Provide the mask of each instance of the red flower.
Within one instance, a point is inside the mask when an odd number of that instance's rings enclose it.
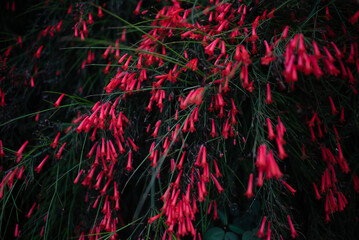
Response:
[[[276,136],[274,133],[273,128],[271,122],[269,118],[267,118],[266,121],[267,121],[268,133],[268,138],[269,140],[273,140]]]
[[[183,167],[183,163],[186,152],[187,151],[183,151],[183,153],[179,163],[177,166],[177,167],[180,171]]]
[[[41,52],[43,48],[43,45],[41,45],[35,54],[36,59],[37,58],[40,58]]]
[[[135,152],[140,148],[137,146],[136,145],[130,137],[128,137],[128,139],[132,147]]]
[[[212,119],[212,129],[210,134],[213,138],[217,136],[216,129],[215,131],[215,126],[214,119]]]
[[[204,196],[203,195],[202,187],[200,182],[197,183],[198,189],[198,193],[199,197],[198,195],[198,201],[201,202],[205,200]]]
[[[295,230],[293,224],[289,215],[287,215],[288,220],[290,227],[291,232],[291,236],[293,239],[298,236],[298,235]]]
[[[265,101],[267,105],[268,104],[269,104],[273,102],[271,96],[270,84],[268,82],[267,84],[267,97]]]
[[[53,143],[50,144],[51,147],[55,148],[57,146],[59,137],[60,136],[60,132],[58,132],[58,133],[53,142]]]
[[[268,221],[267,229],[267,233],[266,240],[270,240],[271,236],[270,223],[270,221]]]
[[[162,213],[161,213],[157,215],[148,219],[148,223],[151,224],[160,217],[161,217]]]
[[[268,217],[264,216],[262,220],[262,222],[259,230],[257,234],[259,238],[265,237],[264,236],[264,229],[266,221],[266,218]]]
[[[296,190],[291,187],[290,185],[285,182],[286,181],[281,180],[282,184],[294,195],[296,191]]]
[[[331,107],[332,115],[334,115],[338,113],[338,112],[335,107],[334,103],[330,95],[329,98],[329,99]]]
[[[313,181],[313,187],[315,191],[316,197],[317,200],[321,199],[320,193],[319,192],[315,183]]]
[[[39,173],[40,172],[42,168],[49,156],[48,154],[41,162],[34,170],[35,172]]]
[[[249,177],[249,180],[247,190],[245,194],[244,194],[248,199],[252,197],[254,197],[253,190],[253,173],[251,173]]]
[[[280,137],[277,137],[276,140],[277,145],[278,149],[278,153],[279,151],[278,155],[281,160],[282,160],[288,156],[284,150],[283,146],[283,142],[282,142]]]
[[[214,161],[213,159],[214,167],[215,165],[215,170],[216,174],[215,174],[217,178],[222,176],[221,172],[219,170],[218,166],[215,159]]]
[[[212,174],[211,173],[211,177],[213,181],[214,182],[217,189],[220,195],[224,190],[220,185],[218,181],[214,175]]]
[[[96,15],[100,18],[104,17],[103,16],[102,9],[100,6],[98,9],[98,15]]]
[[[24,142],[24,143],[15,154],[17,157],[17,163],[20,162],[21,158],[22,158],[22,154],[25,148],[28,143],[28,141]]]
[[[140,9],[142,2],[142,0],[140,0],[137,5],[135,10],[132,12],[136,15],[138,15],[140,13]]]
[[[264,40],[265,45],[266,49],[266,53],[264,58],[263,56],[261,59],[261,64],[264,65],[270,65],[268,64],[276,58],[272,56],[274,55],[273,54],[271,49],[268,44],[266,40]]]
[[[3,150],[3,144],[1,139],[0,141],[0,157],[6,156],[5,155],[5,154]]]
[[[283,31],[282,34],[281,39],[286,39],[288,34],[289,26],[286,26]]]
[[[155,129],[153,133],[150,135],[153,136],[155,139],[157,136],[158,132],[161,122],[161,120],[158,120],[155,125]]]
[[[74,181],[74,184],[77,184],[81,175],[83,171],[83,169],[81,169],[81,170],[78,174]]]
[[[65,95],[64,93],[62,94],[61,95],[53,105],[56,107],[59,107],[62,100]]]
[[[26,216],[27,219],[28,217],[28,220],[31,216],[34,209],[36,205],[36,201],[32,206],[31,208]]]
[[[21,237],[20,236],[21,231],[19,229],[19,224],[16,224],[15,229],[14,237],[17,238]]]
[[[61,147],[58,152],[55,156],[56,159],[60,159],[60,158],[65,146],[66,146],[66,141]]]
[[[275,160],[274,159],[273,155],[272,150],[270,150],[266,158],[266,163],[267,167],[266,168],[266,178],[268,179],[274,177],[278,179],[283,175],[280,170]]]
[[[197,68],[198,59],[196,58],[194,59],[193,59],[186,64],[186,67],[188,67],[183,69],[185,70],[183,71],[185,71],[188,69],[186,68],[192,69],[190,70],[195,71],[199,68]]]
[[[128,155],[128,159],[126,168],[125,168],[128,172],[133,170],[131,163],[132,161],[132,151],[130,150]]]

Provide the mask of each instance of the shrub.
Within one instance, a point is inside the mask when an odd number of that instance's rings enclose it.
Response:
[[[100,239],[203,239],[309,238],[354,239],[357,233],[359,180],[357,176],[358,162],[358,80],[359,65],[357,36],[359,14],[356,2],[316,1],[172,1],[109,1],[101,2],[63,1],[27,2],[22,5],[14,1],[5,1],[2,11],[3,25],[0,90],[1,139],[0,144],[1,173],[0,196],[1,207],[1,238]]]

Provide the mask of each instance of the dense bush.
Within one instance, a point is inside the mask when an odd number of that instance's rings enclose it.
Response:
[[[12,1],[1,2],[0,149],[1,171],[0,197],[1,211],[0,238],[45,239],[266,239],[355,239],[358,233],[359,153],[359,100],[358,96],[359,60],[358,55],[359,17],[358,4],[354,1],[213,1],[88,1]]]

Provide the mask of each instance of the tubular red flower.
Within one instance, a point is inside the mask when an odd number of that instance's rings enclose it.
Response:
[[[132,151],[130,150],[128,154],[128,158],[127,165],[125,169],[127,170],[125,171],[129,171],[128,172],[133,170],[132,165]]]
[[[148,223],[151,224],[160,217],[161,217],[162,213],[156,215],[155,216],[148,219]]]
[[[204,146],[202,150],[202,157],[201,164],[199,164],[203,167],[205,167],[207,165],[206,158],[206,154],[207,156],[206,151],[206,147]]]
[[[264,231],[266,220],[267,217],[265,215],[262,220],[262,221],[259,231],[255,234],[260,238],[264,237]]]
[[[273,128],[271,122],[269,118],[266,119],[267,123],[268,133],[268,137],[266,137],[270,140],[273,140],[276,136],[274,133]]]
[[[283,31],[281,37],[281,39],[286,39],[288,34],[289,26],[286,26]]]
[[[345,55],[342,53],[341,52],[338,48],[334,42],[331,42],[331,44],[333,47],[335,51],[336,56],[339,60]]]
[[[3,144],[1,139],[0,141],[0,157],[4,157],[5,155],[4,151],[3,150]]]
[[[204,201],[205,200],[202,189],[201,182],[199,182],[197,183],[198,191],[198,199],[196,199],[200,202]]]
[[[42,168],[49,156],[48,154],[41,162],[34,170],[35,171],[38,173],[40,172]]]
[[[268,82],[267,85],[267,97],[265,101],[267,105],[268,104],[273,103],[271,96],[270,84]]]
[[[20,236],[21,231],[19,229],[19,224],[16,224],[15,227],[14,237],[17,238],[21,237]]]
[[[103,16],[102,9],[102,7],[100,7],[98,8],[98,12],[97,16],[100,18],[104,17]]]
[[[140,9],[142,2],[142,0],[140,0],[137,5],[135,10],[132,12],[136,15],[138,15],[140,13]]]
[[[313,181],[313,187],[316,195],[316,199],[318,200],[322,198],[321,197],[317,187],[315,183]]]
[[[155,125],[155,129],[153,133],[150,135],[153,136],[155,139],[157,136],[158,132],[161,122],[161,120],[158,120]]]
[[[224,190],[220,185],[218,181],[214,175],[212,174],[211,173],[211,177],[213,181],[214,182],[217,189],[220,195]]]
[[[61,147],[58,152],[55,156],[56,159],[60,159],[60,158],[65,146],[66,146],[66,141]]]
[[[267,233],[266,240],[270,240],[271,238],[270,222],[271,221],[268,221],[267,229]]]
[[[183,151],[182,156],[178,165],[177,166],[177,167],[180,171],[183,167],[183,163],[186,152],[187,151]]]
[[[210,134],[213,138],[217,136],[216,129],[215,131],[215,126],[214,119],[212,119],[212,129]]]
[[[35,54],[35,56],[38,60],[40,58],[41,52],[43,48],[43,45],[41,45]]]
[[[287,217],[290,227],[291,232],[291,236],[293,239],[298,236],[298,235],[294,228],[293,224],[289,215],[287,215]]]
[[[28,143],[28,141],[26,141],[19,149],[15,154],[17,157],[17,161],[15,162],[19,163],[20,162],[22,158],[22,154],[25,148]]]
[[[214,165],[215,169],[215,174],[217,178],[222,176],[221,172],[220,171],[216,162],[216,160],[213,160]]]
[[[335,107],[334,103],[331,96],[329,96],[329,99],[331,107],[332,115],[334,115],[338,113],[338,112]]]
[[[25,141],[23,144],[15,154],[17,157],[21,156],[23,151],[24,151],[25,148],[29,141]]]
[[[282,140],[281,142],[281,138],[277,137],[276,140],[277,145],[278,149],[278,153],[279,151],[278,155],[281,160],[282,160],[288,156],[284,150]]]
[[[53,142],[53,143],[50,144],[51,147],[55,148],[57,146],[59,137],[60,136],[60,132],[58,132],[58,133]]]
[[[56,107],[59,107],[62,100],[65,95],[64,93],[62,94],[61,94],[59,98],[57,100],[53,105]]]
[[[284,181],[282,180],[280,180],[285,187],[294,195],[296,191],[295,189],[294,189],[288,184]]]
[[[263,144],[262,145],[258,147],[257,154],[257,158],[255,164],[258,169],[263,171],[265,170],[267,166],[266,157],[266,146],[267,145]]]
[[[81,175],[83,171],[83,169],[81,169],[81,170],[78,174],[74,181],[74,184],[77,184]]]
[[[274,159],[273,155],[272,150],[270,150],[266,158],[267,165],[266,170],[266,178],[268,179],[274,177],[277,179],[281,178],[283,175],[280,170],[275,160]]]
[[[27,219],[28,217],[28,220],[31,216],[34,209],[36,205],[36,201],[35,204],[34,202],[31,208],[26,216]]]
[[[130,137],[128,137],[128,139],[131,145],[133,150],[136,152],[136,151],[140,148],[137,146],[136,145]]]
[[[253,190],[253,173],[251,173],[249,177],[249,180],[247,190],[245,194],[244,194],[248,199],[254,197]]]

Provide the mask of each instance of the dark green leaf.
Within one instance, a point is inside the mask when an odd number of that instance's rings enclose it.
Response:
[[[226,213],[220,210],[216,211],[218,212],[218,215],[220,219],[223,223],[225,225],[229,224],[228,223],[228,218]]]
[[[223,240],[225,235],[225,233],[223,229],[217,227],[211,228],[209,228],[204,237],[205,240]]]
[[[242,236],[242,240],[252,240],[253,238],[253,233],[250,231],[245,232]]]
[[[238,234],[243,234],[245,231],[241,228],[240,227],[233,224],[231,224],[228,226],[230,230]]]
[[[242,240],[259,240],[259,239],[256,234],[256,233],[252,231],[249,231],[245,232],[242,236]]]
[[[228,232],[225,234],[225,238],[223,239],[228,240],[239,240],[238,236],[234,233],[232,232]]]

